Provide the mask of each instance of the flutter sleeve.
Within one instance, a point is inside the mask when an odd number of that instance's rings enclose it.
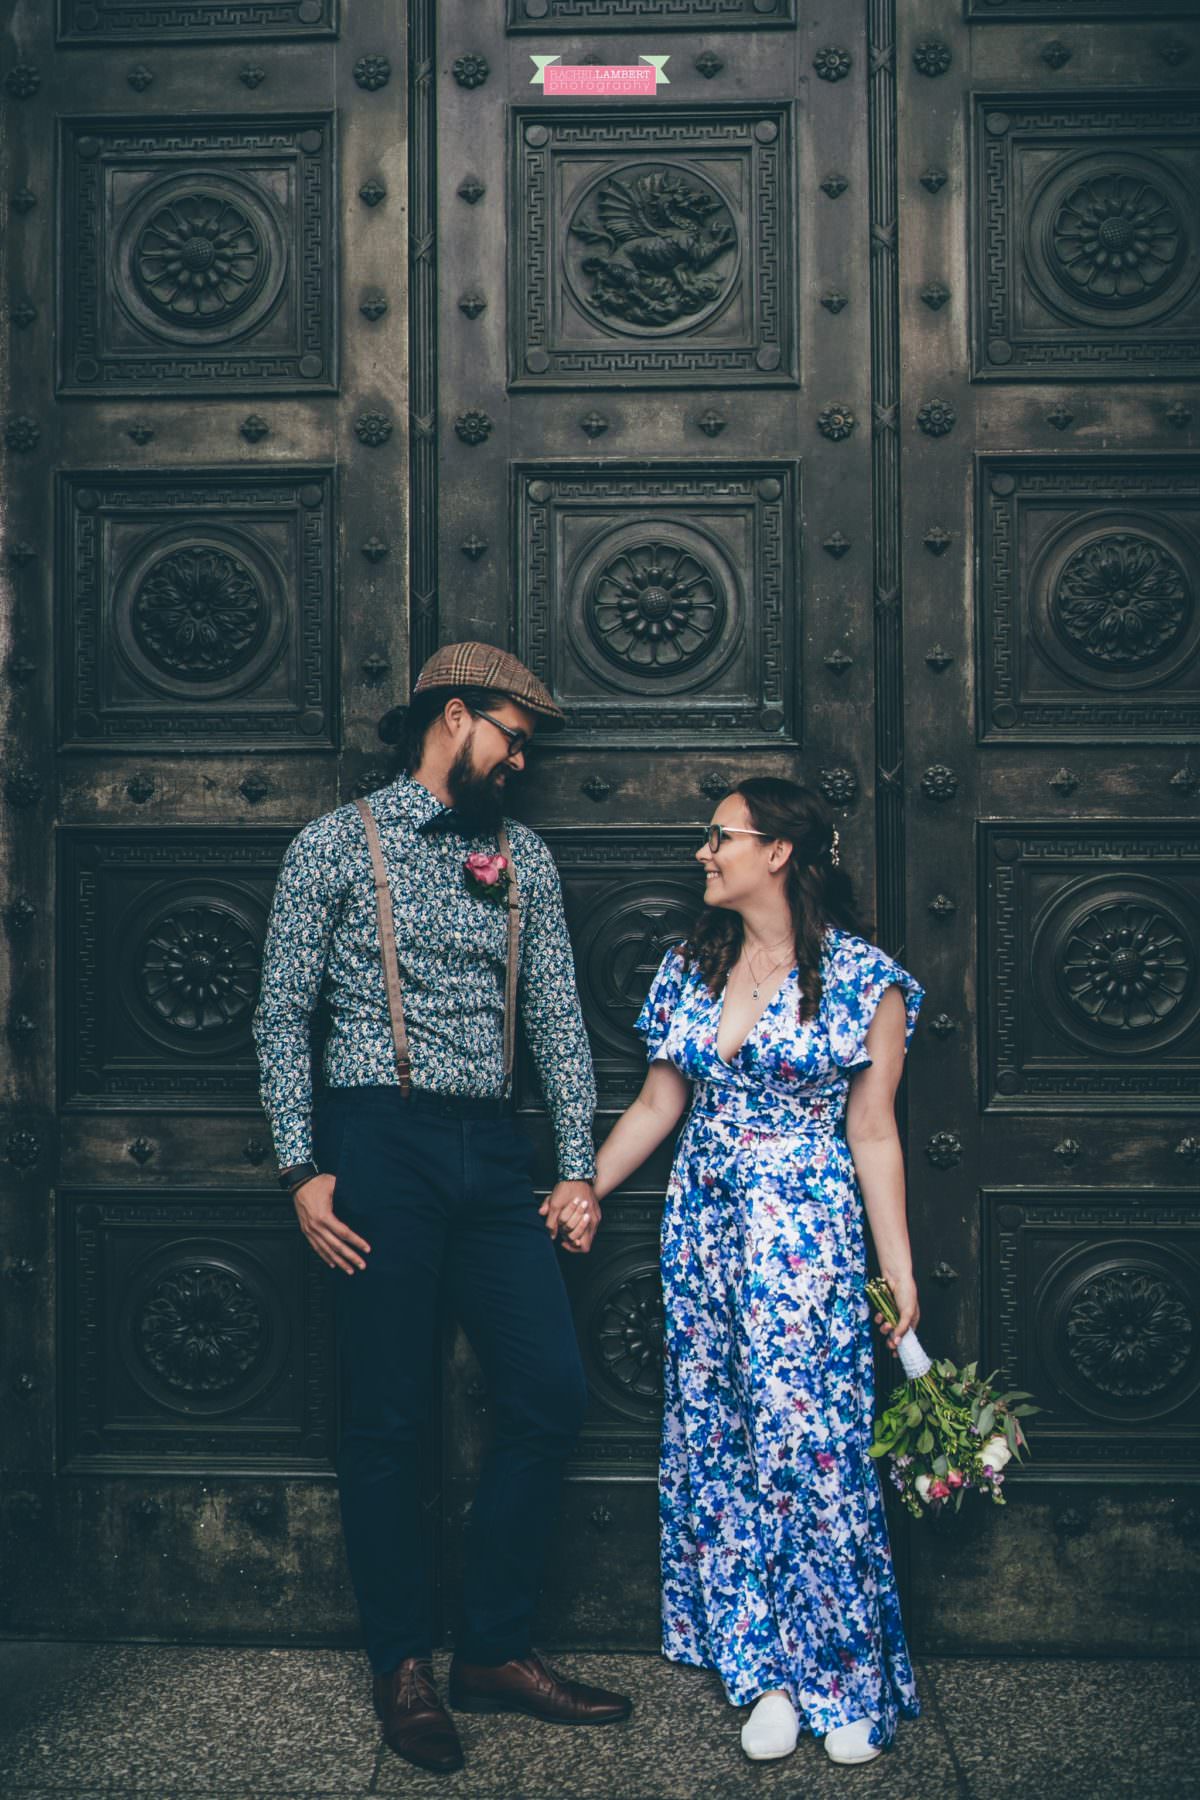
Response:
[[[648,1062],[666,1058],[664,1046],[670,1027],[672,1015],[680,997],[685,979],[684,961],[679,951],[673,948],[662,959],[634,1028],[645,1039]]]
[[[872,1060],[865,1047],[866,1036],[884,991],[891,985],[900,986],[906,1009],[906,1051],[913,1033],[925,991],[916,978],[880,948],[858,937],[845,937],[834,954],[821,1002],[834,1062],[847,1071],[870,1066]]]

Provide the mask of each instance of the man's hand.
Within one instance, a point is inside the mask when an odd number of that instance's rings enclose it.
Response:
[[[314,1251],[331,1267],[341,1269],[349,1275],[366,1268],[359,1252],[369,1254],[370,1246],[334,1214],[333,1205],[336,1177],[321,1173],[303,1184],[292,1195],[301,1230]]]
[[[538,1210],[545,1218],[551,1235],[561,1242],[563,1248],[574,1253],[586,1253],[590,1249],[601,1219],[600,1207],[591,1183],[583,1181],[559,1181]]]

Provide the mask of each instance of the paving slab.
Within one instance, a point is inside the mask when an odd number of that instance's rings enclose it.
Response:
[[[96,1644],[31,1647],[27,1675],[14,1668],[16,1646],[6,1645],[0,1663],[0,1682],[9,1694],[0,1713],[0,1795],[44,1788],[73,1797],[95,1790],[112,1795],[165,1797],[171,1791],[199,1795],[355,1795],[368,1790],[376,1763],[376,1734],[358,1657],[349,1652]]]
[[[1035,1797],[1039,1800],[1126,1800],[1186,1800],[1200,1795],[1200,1669],[1195,1662],[939,1659],[924,1666],[925,1680],[932,1688],[953,1753],[973,1796]]]

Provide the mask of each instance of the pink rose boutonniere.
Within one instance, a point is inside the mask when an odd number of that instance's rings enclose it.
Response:
[[[464,871],[468,887],[481,898],[497,904],[507,903],[509,878],[507,857],[499,853],[473,852],[465,860]]]

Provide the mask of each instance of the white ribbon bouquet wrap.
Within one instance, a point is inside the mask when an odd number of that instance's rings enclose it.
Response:
[[[1028,1452],[1028,1442],[1020,1421],[1040,1410],[1025,1391],[996,1392],[996,1375],[979,1378],[977,1362],[960,1367],[945,1359],[932,1360],[911,1328],[895,1345],[906,1380],[892,1392],[887,1408],[877,1421],[870,1456],[889,1459],[889,1477],[907,1510],[916,1518],[952,1506],[957,1511],[966,1492],[978,1492],[1003,1505],[1004,1467]],[[890,1325],[898,1324],[899,1314],[891,1289],[878,1277],[865,1285],[872,1308]]]

